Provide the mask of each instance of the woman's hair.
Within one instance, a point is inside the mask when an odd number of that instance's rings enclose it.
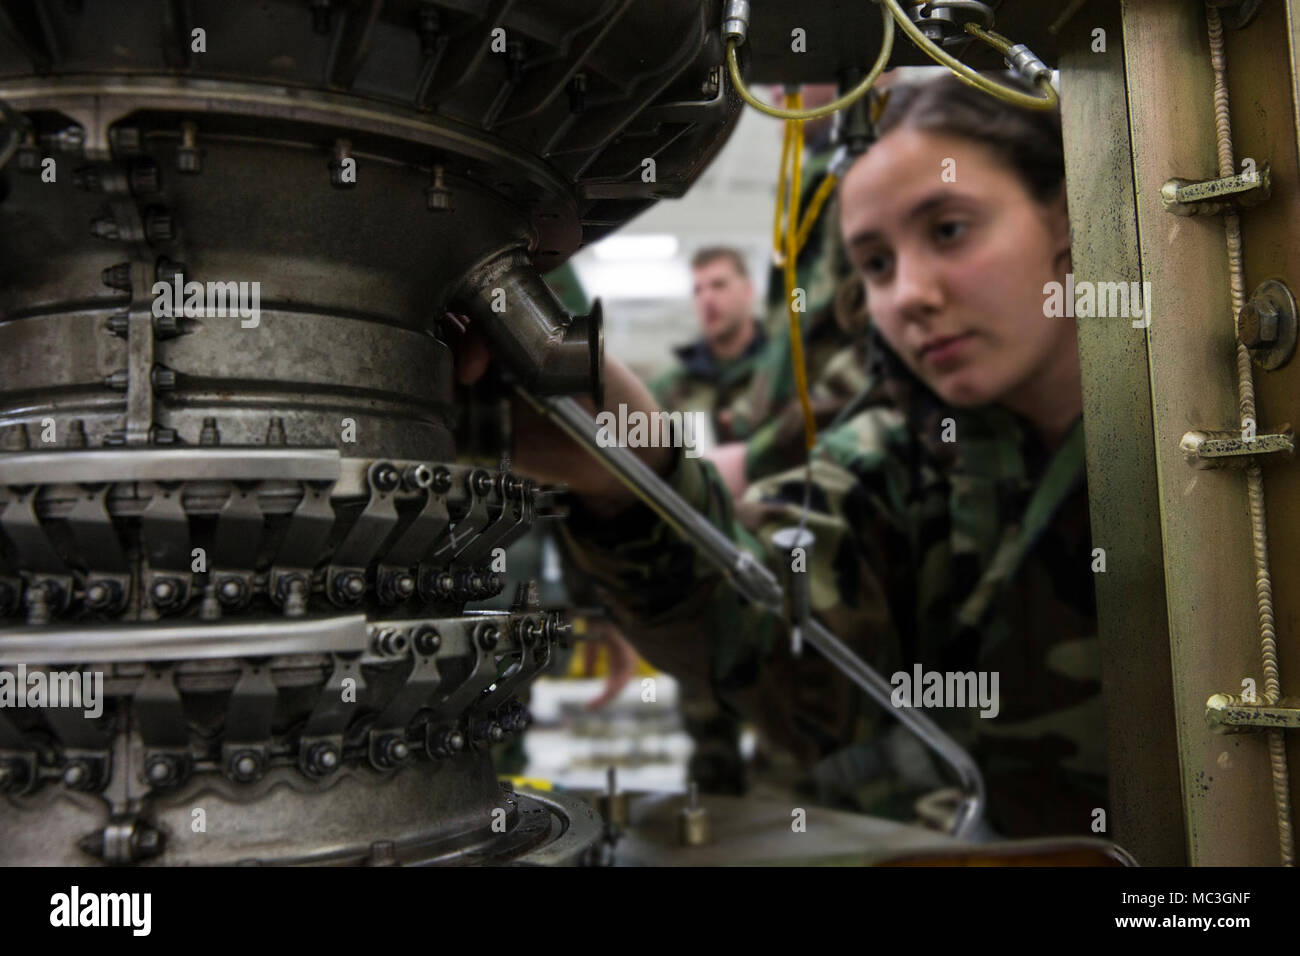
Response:
[[[934,80],[920,83],[902,83],[890,88],[887,103],[876,128],[880,137],[900,126],[972,140],[991,150],[1016,172],[1032,197],[1044,203],[1057,198],[1064,182],[1064,162],[1059,110],[1031,110],[1008,104],[947,74]],[[1032,92],[1027,84],[1016,82],[1017,86]],[[999,82],[1007,82],[1007,77],[999,76]]]

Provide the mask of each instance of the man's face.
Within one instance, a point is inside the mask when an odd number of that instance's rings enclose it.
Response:
[[[732,334],[752,318],[754,295],[752,284],[748,278],[740,274],[735,265],[729,258],[723,257],[708,262],[694,269],[694,303],[704,336],[712,341]]]
[[[1047,206],[1034,200],[1019,179],[986,147],[962,138],[898,127],[881,138],[850,170],[842,186],[842,224],[848,250],[865,283],[873,323],[905,364],[946,402],[959,407],[997,402],[1033,380],[1062,348],[1073,348],[1073,320],[1044,316],[1044,283],[1065,278],[1069,235],[1063,199]]]

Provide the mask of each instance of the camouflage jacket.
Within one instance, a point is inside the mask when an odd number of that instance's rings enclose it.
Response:
[[[756,365],[750,388],[731,406],[734,435],[747,442],[746,476],[752,482],[803,463],[807,455],[802,412],[794,387],[792,360],[788,332],[774,338]],[[812,321],[803,339],[814,418],[819,431],[831,425],[846,404],[869,386],[867,321],[861,280],[852,274],[844,279],[834,302],[811,317]]]
[[[817,537],[808,565],[814,613],[888,679],[897,672],[997,672],[1000,701],[996,717],[980,718],[978,708],[930,709],[930,715],[972,752],[985,774],[991,826],[1004,835],[1091,834],[1092,809],[1106,806],[1105,746],[1081,420],[1050,456],[1018,418],[997,406],[968,410],[947,409],[874,337],[870,388],[854,403],[842,425],[823,434],[814,455],[808,526]],[[650,662],[691,685],[710,688],[724,705],[753,720],[767,740],[794,755],[820,799],[887,815],[906,816],[912,798],[942,782],[927,755],[916,761],[915,740],[811,648],[793,657],[784,624],[737,596],[715,569],[642,505],[636,505],[613,520],[596,520],[579,505],[564,528],[582,568],[607,594],[628,636]],[[771,533],[797,523],[805,489],[803,468],[761,481],[735,506],[711,464],[679,455],[667,480],[696,510],[775,569]],[[909,766],[892,743],[901,736],[913,743]]]
[[[648,387],[657,404],[667,410],[708,412],[714,432],[714,440],[720,442],[733,440],[730,423],[721,415],[749,385],[756,363],[766,350],[768,338],[760,323],[756,324],[754,338],[743,354],[729,362],[718,362],[703,339],[674,349],[679,360],[678,364],[650,381]]]

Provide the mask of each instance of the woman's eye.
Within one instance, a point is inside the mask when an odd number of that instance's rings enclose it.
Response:
[[[963,235],[968,227],[966,222],[958,220],[950,220],[937,223],[935,227],[935,234],[938,239],[942,241],[953,241]]]
[[[892,259],[887,253],[875,253],[865,257],[862,262],[861,270],[867,277],[877,277],[882,275],[889,269]]]

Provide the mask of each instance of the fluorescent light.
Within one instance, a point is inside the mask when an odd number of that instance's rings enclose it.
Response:
[[[596,258],[604,260],[658,260],[671,259],[676,255],[679,245],[677,237],[670,234],[637,234],[632,235],[612,236],[597,243],[593,248]]]

